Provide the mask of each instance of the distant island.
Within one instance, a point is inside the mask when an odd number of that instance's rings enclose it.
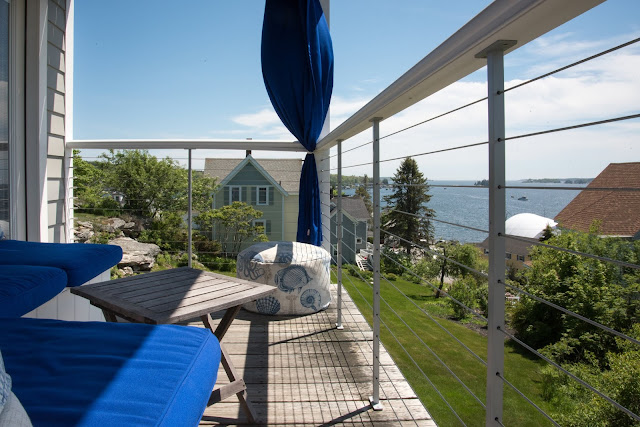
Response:
[[[474,183],[474,187],[475,186],[489,187],[489,180],[485,179],[481,180]]]
[[[595,178],[568,178],[564,179],[554,178],[544,178],[540,179],[526,179],[521,182],[526,183],[554,183],[575,184],[587,184],[591,182]]]

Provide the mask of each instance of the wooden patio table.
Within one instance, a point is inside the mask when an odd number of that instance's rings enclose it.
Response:
[[[183,267],[71,288],[72,293],[86,298],[95,306],[103,310],[106,321],[117,322],[117,316],[132,322],[152,324],[172,324],[199,317],[207,328],[214,333],[220,342],[222,364],[230,383],[212,391],[208,406],[236,394],[250,422],[256,423],[257,419],[248,399],[244,380],[239,377],[222,342],[224,336],[244,303],[255,300],[272,292],[274,287],[209,272]],[[227,310],[215,329],[210,313]]]

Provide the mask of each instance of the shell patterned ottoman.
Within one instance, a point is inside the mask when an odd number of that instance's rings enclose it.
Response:
[[[327,308],[332,300],[329,287],[330,281],[330,254],[322,248],[304,243],[292,242],[263,242],[254,245],[241,252],[237,258],[237,277],[243,279],[266,284],[274,286],[274,293],[243,306],[247,310],[264,314],[275,315],[298,315],[314,313]]]

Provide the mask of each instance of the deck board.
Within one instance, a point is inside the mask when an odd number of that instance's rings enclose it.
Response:
[[[372,330],[346,292],[343,297],[343,331],[336,330],[335,285],[332,290],[333,302],[329,309],[319,313],[298,317],[261,316],[242,310],[227,333],[223,341],[237,370],[247,384],[249,397],[263,425],[312,426],[330,425],[361,426],[432,426],[436,425],[385,349],[381,345],[381,401],[385,410],[376,412],[371,409],[368,399],[372,392]],[[246,417],[235,399],[231,398],[208,407],[199,425],[246,425]],[[229,383],[221,367],[217,384]],[[203,326],[198,321],[185,322],[195,326]],[[214,317],[215,323],[221,319],[219,315]]]

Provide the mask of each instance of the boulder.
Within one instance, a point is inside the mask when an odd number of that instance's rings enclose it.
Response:
[[[81,229],[74,230],[75,242],[80,243],[84,243],[86,242],[93,237],[95,233],[92,229],[84,228],[79,228]]]
[[[129,267],[134,271],[149,271],[155,263],[155,257],[162,251],[156,244],[142,243],[128,237],[120,237],[107,242],[110,244],[120,246],[123,251],[123,257],[117,267],[124,270],[126,266]]]
[[[122,232],[125,236],[135,238],[139,236],[140,232],[144,230],[144,228],[141,222],[129,221],[131,222],[127,222],[122,226],[121,230]]]
[[[126,223],[125,221],[119,218],[110,218],[101,223],[96,225],[99,230],[105,232],[111,233],[115,233],[121,229]]]
[[[93,225],[91,222],[83,221],[76,221],[76,227],[77,227],[74,231],[75,242],[84,243],[90,239],[94,236]]]

